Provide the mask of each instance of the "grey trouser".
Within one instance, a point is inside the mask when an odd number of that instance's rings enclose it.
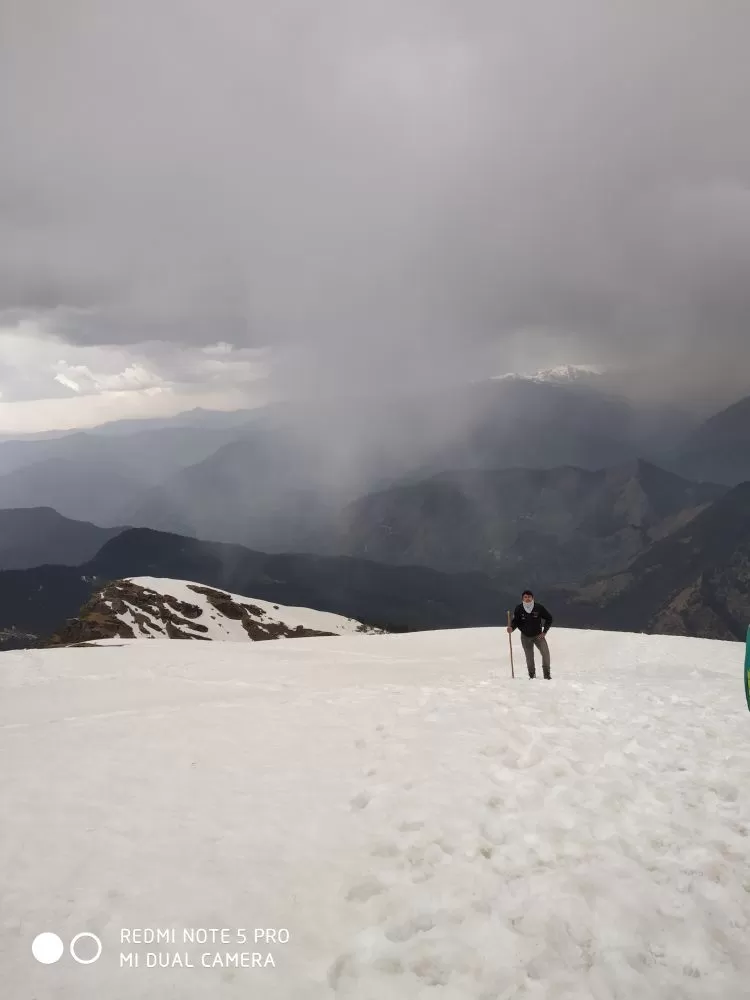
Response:
[[[521,633],[522,646],[525,654],[529,677],[535,677],[535,668],[534,647],[536,646],[540,651],[542,655],[542,662],[544,677],[550,679],[550,654],[548,644],[546,638],[543,634],[533,637],[529,637]]]

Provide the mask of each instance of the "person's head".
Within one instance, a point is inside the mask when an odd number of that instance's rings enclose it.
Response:
[[[526,610],[529,611],[533,608],[534,602],[534,597],[533,593],[529,590],[525,590],[522,594],[522,602]]]

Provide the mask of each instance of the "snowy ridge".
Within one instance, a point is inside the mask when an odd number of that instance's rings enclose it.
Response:
[[[721,1000],[747,999],[750,980],[750,724],[742,686],[743,646],[732,642],[552,629],[552,681],[527,679],[516,637],[516,679],[511,679],[505,630],[486,629],[248,644],[152,642],[94,649],[27,650],[0,654],[0,750],[15,761],[0,785],[0,906],[8,918],[0,929],[5,989],[9,997],[116,996],[122,1000],[263,996],[264,1000]],[[274,968],[201,967],[201,953],[237,953],[238,946],[149,945],[127,950],[189,957],[195,967],[120,969],[120,928],[248,927],[289,928],[289,944],[247,947],[274,956]],[[67,960],[51,971],[31,961],[33,934],[52,928],[67,941],[84,927],[102,937],[103,955],[93,970]]]
[[[336,635],[378,631],[346,617],[310,609],[277,605],[188,581],[148,577],[135,577],[112,582],[92,598],[75,620],[53,638],[53,644],[110,642],[114,640],[170,638],[216,641],[242,641],[317,635]]]
[[[225,595],[233,605],[248,607],[253,618],[266,626],[280,626],[292,631],[300,629],[314,631],[325,634],[348,634],[361,632],[367,628],[355,620],[338,615],[307,608],[280,605],[212,588],[208,588],[194,582],[161,578],[137,577],[128,579],[132,584],[195,606],[200,610],[200,616],[195,620],[210,629],[205,637],[214,640],[248,640],[248,633],[240,622],[223,615],[211,601],[208,595],[213,592]]]

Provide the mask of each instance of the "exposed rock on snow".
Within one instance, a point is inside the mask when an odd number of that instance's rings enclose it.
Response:
[[[332,636],[347,633],[378,631],[352,619],[304,608],[294,608],[271,604],[191,582],[142,577],[112,581],[93,596],[81,610],[80,614],[49,640],[51,646],[81,644],[114,639],[154,638],[253,641],[288,637]]]

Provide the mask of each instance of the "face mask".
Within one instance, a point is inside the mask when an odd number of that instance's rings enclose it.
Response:
[[[528,601],[524,600],[523,603],[524,610],[529,613],[533,610],[534,606],[534,600]]]

